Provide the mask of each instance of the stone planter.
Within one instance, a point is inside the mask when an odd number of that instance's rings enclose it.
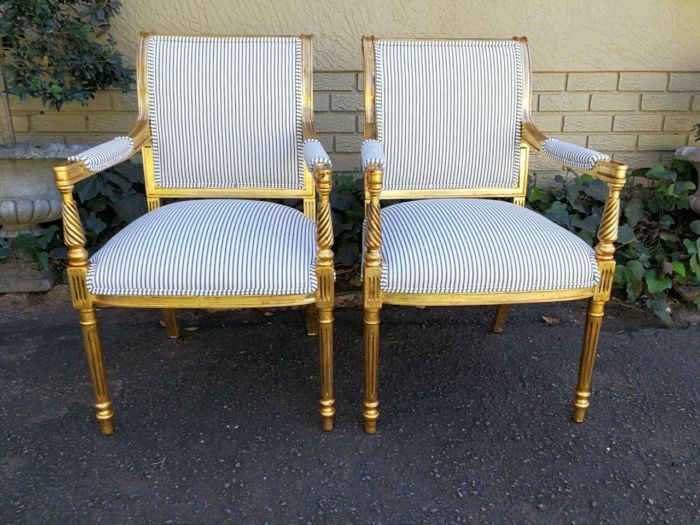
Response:
[[[0,147],[0,227],[0,237],[13,238],[26,233],[38,236],[43,232],[38,223],[54,221],[60,217],[61,207],[61,197],[55,186],[52,166],[60,159],[64,159],[86,149],[86,146],[78,145],[49,144],[39,148],[28,144],[20,144],[12,148]]]
[[[38,224],[57,220],[61,214],[61,197],[54,183],[53,165],[58,161],[85,150],[88,146],[76,145],[50,144],[39,148],[28,144],[21,144],[11,148],[0,147],[0,238],[13,239],[22,234],[41,235],[44,231]],[[52,272],[39,270],[31,261],[12,259],[0,265],[0,293],[49,291],[53,286],[55,277]]]
[[[700,214],[700,147],[681,147],[675,151],[675,158],[687,161],[694,165],[698,174],[697,190],[696,190],[695,194],[689,197],[689,204],[692,210],[699,214]]]

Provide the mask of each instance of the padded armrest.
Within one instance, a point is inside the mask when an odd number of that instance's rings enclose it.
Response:
[[[590,149],[561,141],[556,139],[548,138],[542,144],[542,153],[550,159],[565,165],[585,170],[590,170],[598,161],[610,161],[609,156]]]
[[[370,164],[376,164],[383,168],[385,163],[385,157],[382,143],[377,140],[370,139],[364,141],[361,148],[362,162],[363,170]]]
[[[322,144],[316,139],[308,139],[304,141],[304,158],[309,170],[313,171],[315,164],[325,164],[332,166],[331,161]]]
[[[69,157],[68,161],[82,161],[90,172],[99,172],[122,162],[130,157],[134,151],[134,143],[132,138],[127,136],[117,137],[101,144],[84,151],[80,154]]]

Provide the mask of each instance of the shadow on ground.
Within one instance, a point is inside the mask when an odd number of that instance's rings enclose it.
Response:
[[[378,434],[368,437],[361,429],[362,372],[361,311],[340,309],[336,315],[336,394],[338,413],[334,433],[322,433],[318,416],[317,340],[304,334],[301,310],[182,313],[183,338],[167,341],[156,310],[105,310],[100,312],[105,360],[116,410],[116,434],[100,437],[91,406],[91,392],[76,315],[64,300],[0,297],[0,521],[41,523],[152,522],[191,523],[326,522],[627,523],[700,521],[699,470],[700,326],[691,324],[668,330],[641,321],[618,307],[603,328],[588,421],[581,426],[569,422],[569,402],[576,375],[585,303],[514,307],[504,335],[488,334],[491,308],[384,309],[380,378],[381,417]],[[559,317],[559,325],[547,327],[541,316]]]

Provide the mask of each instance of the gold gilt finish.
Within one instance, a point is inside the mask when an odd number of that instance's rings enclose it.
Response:
[[[320,336],[320,411],[323,429],[328,431],[333,429],[335,406],[333,394],[333,308],[334,304],[333,235],[329,198],[332,184],[331,166],[324,163],[315,165],[312,171],[304,167],[304,188],[291,190],[269,188],[175,189],[158,187],[155,179],[148,109],[148,91],[146,70],[148,33],[141,33],[139,40],[136,69],[139,113],[135,124],[128,135],[133,141],[134,153],[142,152],[148,211],[152,211],[160,207],[163,198],[231,198],[254,199],[277,198],[300,198],[303,202],[304,214],[317,222],[317,274],[318,288],[315,293],[288,295],[204,296],[112,296],[94,295],[86,288],[86,278],[89,266],[85,235],[73,194],[74,184],[96,174],[79,161],[64,161],[54,167],[56,184],[62,196],[63,208],[64,241],[68,249],[68,277],[73,305],[79,312],[89,370],[93,384],[97,417],[104,435],[113,433],[113,412],[102,358],[95,307],[163,308],[167,337],[175,338],[179,336],[176,314],[177,308],[256,308],[305,306],[307,318],[307,333]],[[302,35],[302,123],[304,140],[316,138],[313,117],[312,36]],[[319,196],[317,209],[316,192]]]
[[[531,97],[529,51],[526,37],[514,37],[521,45],[524,59],[523,120],[521,132],[521,157],[518,181],[513,187],[446,190],[383,190],[383,171],[379,165],[369,163],[364,170],[365,191],[366,227],[364,270],[364,334],[365,356],[365,393],[363,414],[366,432],[375,433],[379,414],[378,387],[379,339],[380,311],[383,304],[414,306],[496,305],[496,310],[491,326],[492,332],[503,332],[511,304],[534,303],[589,299],[589,305],[577,384],[573,402],[574,409],[572,420],[582,422],[589,404],[591,380],[604,307],[610,296],[615,267],[614,254],[619,222],[620,190],[624,186],[627,166],[615,161],[599,161],[590,169],[583,172],[607,183],[609,191],[598,235],[599,242],[594,250],[601,274],[599,285],[590,288],[502,293],[435,293],[427,294],[383,293],[380,287],[381,267],[381,223],[380,200],[427,198],[510,198],[515,205],[525,206],[529,155],[531,149],[540,152],[547,137],[538,130],[530,118],[530,101]],[[377,139],[376,106],[376,77],[374,47],[375,37],[363,37],[365,93],[365,139]]]

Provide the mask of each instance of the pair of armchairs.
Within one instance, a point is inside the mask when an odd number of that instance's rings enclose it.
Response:
[[[218,308],[306,306],[308,334],[320,336],[320,412],[324,431],[333,429],[333,313],[334,301],[333,234],[329,197],[332,187],[331,160],[313,132],[312,37],[226,37],[141,34],[137,61],[138,119],[132,131],[55,166],[56,183],[62,195],[65,243],[68,249],[68,275],[73,305],[78,310],[102,434],[113,433],[113,414],[99,341],[96,307],[143,307],[163,309],[167,336],[179,337],[176,308]],[[620,195],[627,167],[593,151],[544,137],[529,119],[530,75],[527,40],[391,40],[364,38],[365,72],[365,142],[361,148],[365,185],[364,307],[365,381],[364,419],[366,432],[375,433],[378,415],[379,322],[382,304],[431,306],[489,304],[497,306],[491,330],[502,332],[510,304],[590,298],[579,376],[574,398],[574,421],[582,422],[589,403],[591,376],[604,305],[611,292]],[[608,182],[610,190],[595,250],[572,234],[525,208],[528,156],[530,149]],[[73,192],[75,184],[138,153],[142,154],[149,212],[121,231],[90,257]],[[303,211],[261,199],[303,200]],[[381,200],[405,201],[381,208]],[[188,199],[164,205],[161,199]]]

